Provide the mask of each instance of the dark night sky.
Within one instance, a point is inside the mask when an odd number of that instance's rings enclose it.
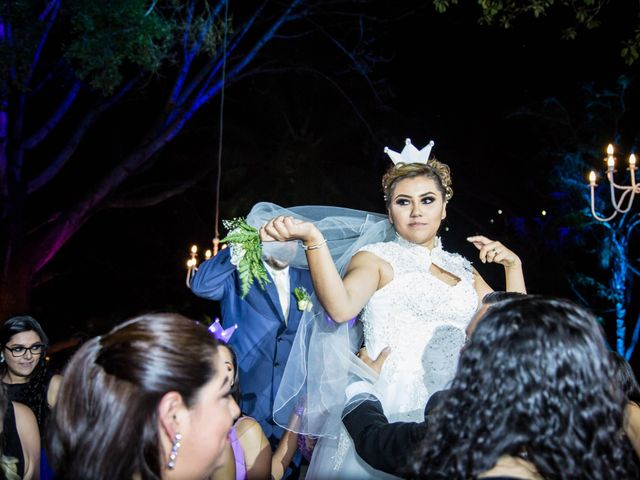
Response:
[[[507,241],[510,234],[500,221],[490,224],[498,206],[510,215],[533,215],[548,205],[538,180],[548,175],[549,164],[541,157],[532,165],[517,156],[536,141],[514,126],[508,116],[521,107],[554,95],[571,105],[582,82],[592,81],[611,88],[621,73],[635,73],[620,60],[621,18],[608,19],[604,29],[581,33],[577,41],[560,41],[560,29],[553,20],[523,21],[510,31],[476,25],[475,10],[458,8],[445,15],[435,14],[430,5],[401,20],[380,22],[373,31],[375,48],[386,60],[372,75],[372,80],[381,81],[379,102],[363,80],[351,74],[335,75],[367,124],[360,120],[354,109],[335,88],[317,76],[301,73],[255,77],[229,87],[226,96],[221,218],[246,214],[253,203],[264,199],[285,205],[323,203],[380,211],[383,207],[378,181],[388,163],[381,149],[386,145],[398,151],[409,136],[419,148],[431,139],[436,140],[435,155],[452,167],[455,193],[444,243],[470,257],[475,252],[463,242],[466,236],[475,232],[494,234]],[[190,243],[206,247],[213,235],[215,176],[210,175],[188,192],[152,209],[104,212],[92,219],[51,264],[57,276],[34,293],[34,313],[49,325],[57,325],[53,339],[80,330],[93,333],[140,311],[172,309],[197,317],[215,313],[215,304],[195,298],[184,286],[185,264]],[[169,172],[176,161],[186,157],[216,165],[219,99],[197,115],[181,137],[163,152],[158,175]],[[267,54],[313,65],[316,58],[325,70],[335,52],[325,44],[293,46],[273,44]],[[551,294],[558,285],[544,281],[550,276],[538,270],[541,259],[523,257],[531,290]],[[500,288],[501,271],[480,270],[496,288]]]

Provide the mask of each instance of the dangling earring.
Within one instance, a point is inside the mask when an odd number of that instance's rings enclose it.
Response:
[[[167,469],[171,470],[175,467],[175,463],[178,455],[178,451],[181,445],[182,434],[176,433],[172,446],[172,448],[169,457],[169,461],[167,465]]]

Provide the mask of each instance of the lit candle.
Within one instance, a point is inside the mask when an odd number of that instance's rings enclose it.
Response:
[[[607,148],[607,163],[610,171],[614,168],[615,162],[615,157],[613,156],[614,150],[613,145],[609,144]]]
[[[634,169],[636,165],[636,158],[634,154],[631,154],[629,157],[629,165],[631,169]]]
[[[591,171],[589,175],[589,178],[590,186],[594,187],[595,186],[596,176],[595,172],[593,171]]]
[[[192,258],[189,259],[186,264],[187,265],[186,284],[187,287],[190,288],[190,280],[195,264],[196,261],[193,257],[194,253],[192,251]]]
[[[208,248],[205,252],[205,259],[210,259],[212,254],[211,250],[208,250]]]
[[[197,245],[194,244],[191,248],[191,250],[190,250],[192,254],[198,253],[197,252],[198,248]]]

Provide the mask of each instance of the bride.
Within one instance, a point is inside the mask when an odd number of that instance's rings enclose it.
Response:
[[[492,290],[466,258],[444,250],[437,234],[453,192],[449,166],[429,157],[433,141],[419,152],[408,140],[405,148],[399,153],[384,149],[395,162],[382,179],[388,218],[369,213],[357,231],[359,238],[346,242],[358,251],[350,252],[343,239],[328,238],[329,229],[323,228],[324,220],[310,221],[294,213],[273,217],[259,229],[262,242],[301,240],[319,303],[300,326],[276,401],[274,419],[283,425],[294,407],[297,413],[304,413],[299,433],[318,436],[307,478],[388,478],[387,474],[374,470],[358,457],[349,438],[340,423],[340,415],[350,400],[349,389],[363,379],[371,383],[390,421],[423,421],[424,406],[431,394],[446,387],[454,375],[459,351],[465,341],[465,328],[485,294]],[[484,263],[495,263],[504,266],[507,291],[526,292],[521,262],[517,255],[499,242],[479,235],[467,238],[479,251],[479,259]],[[373,359],[387,346],[391,352],[378,377],[354,355],[362,341]],[[352,256],[341,261],[333,250],[338,245]],[[337,225],[345,223],[338,216]]]

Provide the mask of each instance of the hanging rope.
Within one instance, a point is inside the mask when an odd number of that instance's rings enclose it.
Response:
[[[219,213],[222,166],[223,127],[224,106],[226,79],[227,41],[228,23],[228,12],[229,0],[225,0],[224,25],[223,50],[222,83],[220,99],[219,130],[219,141],[218,150],[217,169],[215,209],[215,235],[213,241],[213,255],[217,255],[219,240]]]

